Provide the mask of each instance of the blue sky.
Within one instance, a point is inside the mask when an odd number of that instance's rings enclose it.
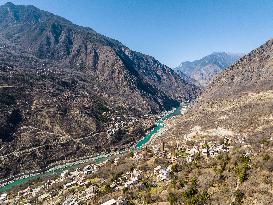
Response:
[[[177,66],[181,62],[187,60],[194,60],[216,51],[225,51],[239,53],[245,52],[246,53],[257,47],[273,36],[273,0],[10,0],[16,4],[30,4],[64,17],[79,25],[91,27],[98,32],[118,40],[130,48],[153,56],[163,63],[171,67]],[[4,4],[7,0],[0,0],[0,4]]]

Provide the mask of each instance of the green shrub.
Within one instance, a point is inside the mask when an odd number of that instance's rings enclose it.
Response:
[[[193,178],[191,184],[191,185],[187,190],[182,193],[183,202],[187,205],[201,205],[206,203],[209,198],[209,195],[207,191],[205,191],[199,192],[199,191],[197,187],[197,179],[195,178]]]
[[[219,164],[218,169],[216,166],[215,171],[218,175],[219,175],[220,179],[224,179],[224,177],[223,173],[226,169],[227,166],[230,159],[227,153],[224,153],[220,154],[217,158],[219,162]]]
[[[171,191],[168,195],[168,202],[172,205],[176,204],[178,200],[177,194],[172,192]]]
[[[171,168],[171,171],[175,173],[179,172],[179,168],[180,168],[178,164],[173,164]]]
[[[143,178],[142,183],[145,187],[146,189],[150,190],[152,186],[152,183],[146,179],[144,179]]]
[[[266,153],[263,157],[264,162],[265,161],[268,161],[270,158],[271,157],[267,154]]]
[[[178,182],[180,187],[183,188],[186,186],[187,183],[188,182],[182,179],[181,178]]]
[[[247,156],[242,156],[241,158],[240,156],[239,162],[236,167],[236,170],[235,171],[239,179],[240,183],[244,182],[245,180],[246,182],[247,176],[247,171],[249,170],[250,166],[249,167],[250,158]]]

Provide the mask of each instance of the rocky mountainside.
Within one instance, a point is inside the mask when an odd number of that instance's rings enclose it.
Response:
[[[191,133],[192,129],[197,128],[206,132],[213,129],[222,128],[231,132],[234,137],[238,135],[247,139],[258,140],[262,138],[270,139],[273,134],[272,118],[273,104],[273,68],[272,64],[273,60],[273,40],[270,40],[263,45],[249,53],[216,77],[206,90],[200,96],[185,115],[177,120],[177,126],[172,130],[173,134],[178,132],[180,136]]]
[[[7,195],[3,194],[0,199],[3,203],[60,204],[101,204],[105,202],[131,204],[219,204],[223,205],[252,204],[272,204],[273,194],[273,149],[273,39],[246,55],[215,77],[205,90],[189,108],[184,107],[185,114],[166,119],[163,126],[143,149],[117,156],[97,165],[86,163],[74,170],[65,171],[60,175],[44,177],[14,188]],[[142,118],[144,113],[155,113],[168,108],[168,103],[193,97],[197,91],[190,83],[186,86],[185,76],[174,84],[183,95],[168,90],[163,81],[169,82],[173,79],[179,78],[170,70],[150,57],[131,51],[117,42],[100,36],[105,42],[100,41],[95,49],[92,59],[89,52],[75,57],[75,61],[70,61],[72,52],[61,57],[54,53],[50,54],[50,49],[40,53],[39,47],[19,45],[20,39],[28,39],[32,32],[24,36],[19,31],[25,32],[24,27],[16,30],[18,24],[12,23],[12,36],[5,32],[0,35],[1,97],[1,172],[3,176],[31,168],[43,167],[56,161],[102,150],[103,146],[111,148],[132,142],[144,131],[148,118]],[[65,49],[49,37],[46,50],[53,45],[56,50]],[[194,90],[187,95],[182,90],[187,88]],[[126,91],[132,93],[132,100],[127,96]],[[123,105],[123,101],[130,102],[130,106]],[[90,65],[89,57],[96,63]],[[163,99],[169,100],[165,105]],[[107,86],[107,78],[111,86]],[[155,72],[161,77],[155,77]],[[106,132],[109,127],[111,132]],[[106,46],[110,42],[114,43]]]
[[[273,182],[272,172],[273,157],[272,159],[273,130],[273,40],[269,40],[265,44],[254,50],[217,76],[205,91],[201,95],[184,115],[174,120],[172,127],[153,143],[152,147],[158,146],[165,142],[165,147],[170,147],[183,155],[187,160],[188,165],[186,167],[190,168],[190,172],[185,171],[180,172],[180,175],[192,177],[194,175],[199,183],[198,187],[207,190],[212,204],[255,204],[272,204],[272,193],[264,190],[270,190]]]
[[[205,87],[211,82],[214,77],[215,76],[234,63],[243,55],[239,54],[234,54],[223,52],[215,52],[211,54],[202,58],[202,59],[189,62],[190,61],[183,62],[176,68],[174,69],[182,78],[184,73],[185,74],[194,80],[196,84]]]
[[[95,152],[108,151],[132,144],[144,134],[145,130],[151,127],[155,120],[153,115],[179,105],[181,101],[194,99],[200,91],[196,86],[180,78],[173,70],[162,64],[152,57],[131,50],[117,41],[104,36],[91,29],[75,25],[67,20],[31,6],[18,6],[11,3],[0,6],[0,96],[0,156],[0,178],[23,171],[43,168],[58,161],[72,159],[94,154]],[[142,118],[147,113],[150,117]]]
[[[208,127],[222,126],[226,128],[250,137],[253,137],[261,135],[269,137],[273,135],[272,118],[271,114],[273,109],[272,91],[273,89],[273,69],[272,65],[273,59],[273,41],[271,39],[263,45],[249,53],[214,79],[210,85],[197,101],[190,112],[195,112],[199,116],[197,120]],[[206,116],[209,121],[199,115]]]

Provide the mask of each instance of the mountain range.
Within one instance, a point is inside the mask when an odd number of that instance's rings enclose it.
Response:
[[[0,111],[0,153],[1,157],[0,170],[0,177],[4,177],[22,172],[27,170],[42,169],[57,162],[88,156],[102,151],[106,152],[127,147],[143,136],[146,130],[152,127],[156,119],[154,115],[178,106],[180,102],[194,99],[200,91],[198,87],[180,78],[175,72],[152,57],[129,49],[120,42],[102,35],[90,28],[78,26],[63,18],[41,10],[33,6],[23,6],[7,3],[0,7]],[[144,114],[151,117],[143,118]]]
[[[201,59],[190,62],[190,61],[183,62],[177,67],[173,69],[181,76],[181,77],[185,79],[185,75],[192,79],[193,79],[192,82],[200,86],[205,87],[211,82],[216,75],[220,73],[238,60],[244,55],[242,54],[235,54],[223,52],[215,52],[202,58]]]
[[[227,205],[252,204],[258,205],[263,204],[272,204],[273,160],[273,118],[272,114],[273,106],[273,40],[270,40],[263,45],[244,56],[235,63],[216,76],[209,85],[193,103],[182,108],[182,115],[175,116],[169,115],[157,125],[162,127],[157,131],[153,130],[154,134],[143,150],[130,150],[132,151],[108,160],[98,168],[93,164],[84,164],[76,169],[67,170],[58,175],[39,179],[13,189],[5,199],[8,203],[19,202],[54,204],[58,203],[107,204],[119,203],[124,204],[186,204],[190,205],[221,204]]]
[[[192,62],[185,62],[173,70],[150,56],[131,50],[120,42],[102,35],[91,29],[79,26],[63,18],[31,6],[20,6],[8,3],[0,7],[0,192],[8,192],[0,194],[0,204],[167,204],[181,204],[194,205],[217,204],[235,205],[246,204],[272,204],[273,162],[273,38],[246,55],[218,52]],[[131,149],[144,136],[139,149]],[[28,174],[33,170],[36,175]]]

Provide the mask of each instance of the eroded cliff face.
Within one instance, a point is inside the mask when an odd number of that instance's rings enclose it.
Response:
[[[31,6],[17,6],[10,3],[0,7],[0,73],[0,103],[1,114],[0,124],[1,154],[0,178],[27,170],[42,168],[58,161],[91,155],[98,152],[119,149],[131,145],[138,139],[144,135],[146,129],[150,128],[155,121],[155,114],[179,105],[181,101],[194,99],[200,91],[197,87],[182,79],[169,68],[161,64],[152,57],[132,51],[117,41],[101,35],[89,28],[85,28],[75,25],[64,19]],[[142,118],[148,113],[148,118]]]

